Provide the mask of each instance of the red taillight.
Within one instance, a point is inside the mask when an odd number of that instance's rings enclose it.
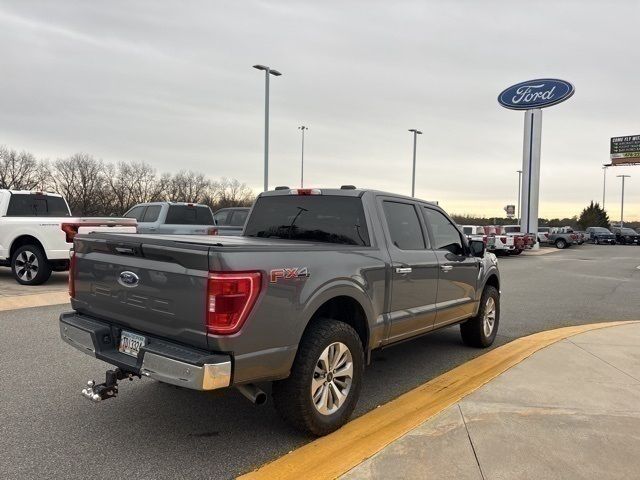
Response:
[[[75,276],[76,260],[75,251],[71,249],[70,253],[70,257],[68,277],[68,291],[71,298],[75,298]]]
[[[210,235],[218,235],[218,229],[214,227],[207,229],[207,234]]]
[[[260,292],[262,276],[260,272],[234,272],[232,273],[210,273],[208,279],[207,302],[207,316],[206,325],[208,333],[220,335],[226,335],[235,333],[241,328],[253,307]]]
[[[485,244],[486,245],[488,241],[487,235],[483,235],[482,240]]]
[[[66,236],[66,243],[73,243],[73,240],[75,236],[78,232],[79,224],[68,223],[65,223],[61,224],[61,229],[65,232]]]

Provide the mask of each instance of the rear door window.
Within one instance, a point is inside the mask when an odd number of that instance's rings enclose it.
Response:
[[[402,250],[413,250],[426,249],[425,240],[418,216],[415,208],[412,204],[389,201],[383,201],[383,209],[392,243],[398,248]]]
[[[231,212],[227,210],[223,210],[225,211],[220,211],[215,214],[214,217],[217,225],[219,225],[224,226],[228,224],[227,222]]]
[[[149,222],[149,223],[157,221],[161,210],[161,206],[159,205],[152,205],[148,206],[142,218],[142,222]]]
[[[39,194],[11,194],[6,216],[20,216],[31,217],[35,216],[54,217],[69,217],[70,213],[66,203],[62,197]]]

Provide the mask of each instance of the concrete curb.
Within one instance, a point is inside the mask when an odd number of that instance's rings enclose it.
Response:
[[[639,322],[635,321],[619,321],[567,327],[547,331],[520,338],[467,362],[379,407],[352,421],[337,431],[303,446],[239,478],[244,480],[267,479],[334,479],[350,470],[414,428],[471,393],[541,349],[572,336],[597,329]]]

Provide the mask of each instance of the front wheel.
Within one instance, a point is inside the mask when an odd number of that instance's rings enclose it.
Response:
[[[498,290],[491,285],[487,285],[482,294],[478,314],[460,325],[460,329],[463,342],[469,346],[479,348],[485,348],[491,346],[495,339],[498,330],[500,314],[500,296]]]
[[[563,249],[567,247],[567,242],[563,239],[558,239],[557,241],[556,239],[555,246],[559,249]]]
[[[596,238],[595,237],[594,244],[598,245],[600,243],[598,238]]]
[[[356,405],[360,393],[364,364],[364,355],[362,343],[358,335],[352,327],[342,322],[331,319],[319,319],[310,326],[302,339],[289,378],[273,383],[273,396],[276,409],[283,418],[297,429],[321,436],[335,431],[347,422]]]
[[[51,269],[44,253],[41,248],[35,245],[24,245],[16,250],[12,256],[11,261],[11,267],[15,280],[22,285],[39,285],[48,280],[51,275]]]

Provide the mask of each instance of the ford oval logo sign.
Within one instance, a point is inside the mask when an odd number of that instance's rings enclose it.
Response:
[[[498,101],[503,107],[518,110],[524,110],[542,108],[551,106],[560,103],[569,98],[574,94],[575,88],[571,83],[561,80],[555,79],[538,79],[516,84],[506,89],[498,96]]]
[[[139,282],[139,276],[133,272],[129,271],[124,271],[119,274],[118,282],[123,286],[132,288],[137,286]]]

